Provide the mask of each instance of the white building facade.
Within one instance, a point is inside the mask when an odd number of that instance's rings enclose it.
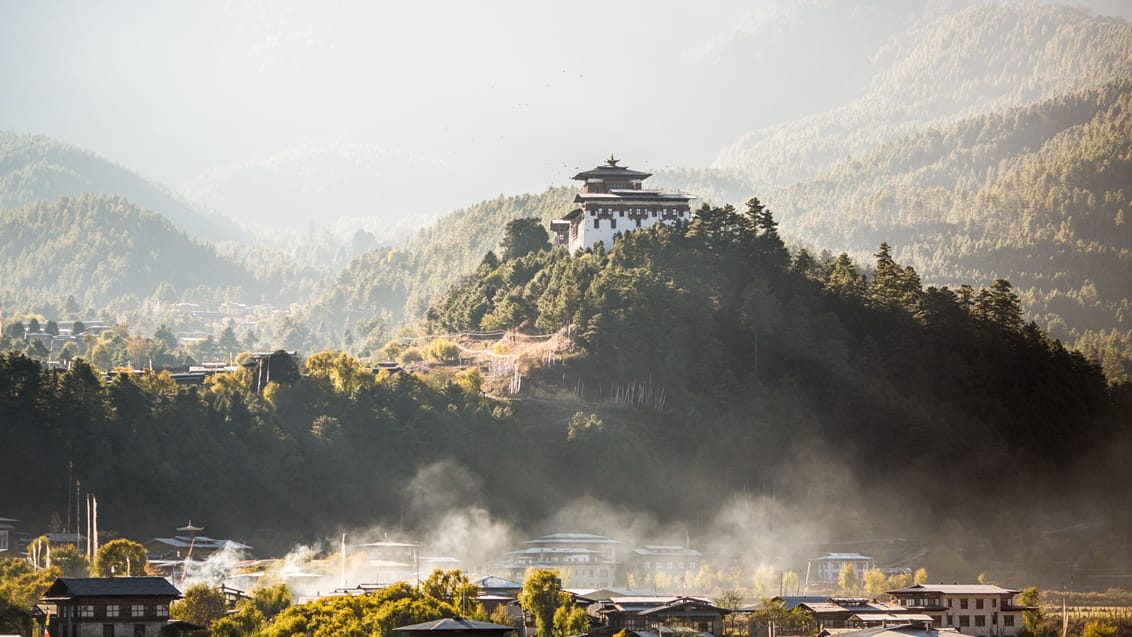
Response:
[[[856,553],[829,553],[811,560],[812,567],[815,571],[816,578],[820,581],[829,584],[837,584],[842,570],[847,563],[853,568],[858,582],[862,581],[864,573],[873,567],[874,563],[873,558]]]
[[[582,189],[573,202],[578,205],[562,218],[551,222],[552,233],[556,244],[566,247],[572,254],[580,250],[591,249],[601,241],[607,249],[612,248],[614,237],[619,233],[653,226],[658,223],[689,222],[691,214],[689,203],[693,196],[642,189],[642,184],[651,174],[633,170],[617,165],[619,161],[611,157],[605,164],[577,174],[572,179],[583,182]]]
[[[1015,604],[1012,597],[1020,591],[989,585],[942,584],[938,585],[917,585],[888,592],[896,603],[909,610],[931,616],[934,626],[942,628],[953,628],[964,634],[982,637],[1014,637],[1023,627],[1023,613],[1034,608]]]
[[[604,536],[581,533],[558,533],[533,539],[523,543],[527,547],[507,553],[507,562],[502,568],[508,578],[521,581],[527,569],[532,568],[556,570],[565,587],[579,589],[596,589],[612,587],[617,573],[617,546],[621,542]]]

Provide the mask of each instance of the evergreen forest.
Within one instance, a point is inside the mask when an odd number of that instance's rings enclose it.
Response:
[[[668,523],[715,519],[733,496],[773,482],[782,504],[775,528],[749,516],[732,527],[748,552],[776,551],[798,539],[876,533],[879,524],[933,549],[928,564],[989,564],[1040,579],[1077,557],[1042,542],[1017,542],[1049,526],[1052,504],[1102,519],[1105,532],[1120,533],[1124,523],[1099,485],[1128,478],[1117,458],[1126,448],[1132,392],[1127,384],[1109,384],[1097,363],[1066,349],[1025,317],[1009,281],[980,288],[923,287],[914,268],[895,262],[886,243],[878,247],[869,277],[845,254],[829,260],[785,249],[772,213],[754,198],[743,209],[703,206],[691,224],[636,232],[620,238],[612,248],[574,256],[545,247],[545,230],[533,217],[510,222],[500,255],[491,253],[426,312],[435,331],[497,329],[553,331],[571,327],[575,352],[551,363],[528,368],[524,396],[506,401],[481,369],[439,362],[429,367],[376,372],[349,354],[327,351],[299,360],[282,351],[236,372],[211,375],[202,386],[179,386],[164,372],[101,374],[80,358],[64,371],[48,371],[20,352],[0,358],[0,411],[8,415],[7,436],[32,462],[0,468],[17,508],[44,524],[65,514],[69,462],[116,531],[137,536],[158,533],[191,510],[194,518],[220,520],[266,546],[378,520],[420,530],[439,513],[413,495],[421,472],[437,471],[460,482],[458,507],[480,507],[509,524],[530,528],[579,497],[653,515]],[[1019,507],[1018,498],[1044,502],[1041,508]]]

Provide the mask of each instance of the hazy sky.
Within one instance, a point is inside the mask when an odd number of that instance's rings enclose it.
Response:
[[[745,130],[820,110],[853,96],[868,73],[874,43],[927,6],[956,6],[964,0],[740,1],[693,3],[684,1],[552,2],[499,1],[405,2],[265,2],[37,1],[0,0],[0,129],[44,134],[89,148],[176,189],[211,169],[265,158],[305,145],[345,142],[381,148],[420,159],[453,185],[449,205],[499,193],[538,191],[615,152],[636,168],[706,167],[724,144]],[[411,187],[420,188],[421,179],[405,179]]]
[[[668,77],[687,78],[677,67],[690,65],[723,25],[734,24],[743,11],[727,4],[691,11],[687,2],[547,3],[510,2],[346,3],[333,2],[165,3],[143,2],[5,3],[0,28],[3,49],[0,66],[8,96],[0,107],[4,128],[44,133],[92,148],[162,180],[175,183],[217,164],[254,159],[304,143],[348,140],[406,151],[443,161],[462,160],[481,152],[488,162],[550,162],[593,161],[612,146],[626,154],[650,138],[675,134],[684,148],[692,131],[715,132],[702,125],[678,127],[693,87]],[[714,149],[705,145],[700,160],[710,159]],[[650,154],[654,162],[682,157]]]

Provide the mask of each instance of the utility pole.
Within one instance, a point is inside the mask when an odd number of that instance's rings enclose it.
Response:
[[[80,495],[81,489],[81,482],[77,479],[75,482],[75,500],[74,504],[75,508],[75,524],[74,528],[75,538],[75,546],[77,551],[81,552],[82,548],[80,542],[80,535],[79,530],[81,523],[81,499]]]
[[[68,460],[68,475],[67,488],[66,488],[68,500],[66,511],[67,511],[67,520],[66,525],[63,530],[64,533],[69,533],[71,528],[71,509],[72,503],[70,486],[73,481],[73,460]]]

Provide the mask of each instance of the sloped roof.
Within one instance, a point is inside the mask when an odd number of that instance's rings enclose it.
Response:
[[[535,547],[506,552],[509,555],[540,555],[544,554],[557,555],[584,555],[601,554],[599,550],[573,547]]]
[[[840,637],[960,637],[959,631],[954,628],[933,628],[926,631],[922,625],[912,623],[893,626],[879,626],[860,629],[825,629],[819,635],[836,635]]]
[[[630,169],[629,168],[617,165],[618,160],[611,158],[603,164],[589,170],[580,172],[573,177],[574,180],[601,179],[613,179],[620,180],[624,179],[635,180],[645,180],[652,174]]]
[[[702,598],[684,597],[680,597],[662,605],[642,611],[638,614],[645,615],[665,613],[684,606],[693,606],[706,610],[717,611],[723,614],[729,614],[731,611],[716,606],[708,600]]]
[[[598,601],[609,600],[616,597],[618,598],[646,597],[651,594],[650,590],[622,588],[603,588],[579,591],[584,597],[590,598]]]
[[[633,549],[633,553],[642,556],[665,556],[678,557],[682,556],[697,557],[703,557],[701,552],[687,547],[675,545],[647,545]]]
[[[860,560],[872,560],[873,558],[856,553],[828,553],[828,554],[815,558],[814,561],[837,561]]]
[[[253,547],[232,540],[222,539],[216,539],[199,535],[194,537],[188,536],[160,537],[151,539],[144,544],[148,546],[160,544],[175,548],[187,548],[191,547],[204,550],[212,549],[215,550],[220,550],[230,546],[239,550],[245,550]]]
[[[771,601],[781,601],[787,610],[791,610],[800,604],[807,603],[815,603],[826,602],[831,598],[827,595],[822,596],[777,596],[771,599]],[[752,609],[763,606],[760,604],[755,605],[750,605]],[[748,607],[744,607],[745,611]]]
[[[620,542],[608,537],[594,534],[582,533],[554,533],[556,534],[545,535],[522,543],[527,544],[562,543],[583,543],[606,544],[620,544]]]
[[[515,627],[474,620],[446,618],[417,624],[395,628],[394,630],[401,631],[457,631],[461,632],[478,631],[495,633],[515,630]]]
[[[519,582],[504,578],[489,575],[472,581],[471,583],[481,588],[488,589],[494,588],[521,589],[523,585]]]
[[[181,594],[170,582],[161,577],[115,577],[111,578],[58,578],[49,588],[44,595],[44,599],[65,599],[73,597],[111,597],[115,596],[130,597],[148,596],[157,597],[180,598]]]
[[[867,613],[858,613],[850,616],[850,621],[854,620],[866,623],[899,622],[928,622],[932,621],[932,617],[926,614],[918,613],[899,614],[893,613]]]
[[[574,203],[581,203],[596,201],[603,201],[612,203],[628,201],[657,202],[686,202],[697,197],[678,193],[663,193],[659,191],[647,190],[614,190],[607,193],[579,193],[575,196]]]
[[[868,601],[861,603],[838,603],[834,601],[825,601],[821,602],[805,602],[798,604],[816,613],[836,613],[843,612],[866,613],[872,612],[879,613],[894,613],[906,612],[905,608],[899,605],[873,601]]]
[[[909,587],[887,591],[890,594],[904,594],[935,593],[955,595],[965,594],[1008,595],[1017,594],[1021,591],[1003,588],[995,585],[971,584],[939,584],[937,585],[914,585]]]

